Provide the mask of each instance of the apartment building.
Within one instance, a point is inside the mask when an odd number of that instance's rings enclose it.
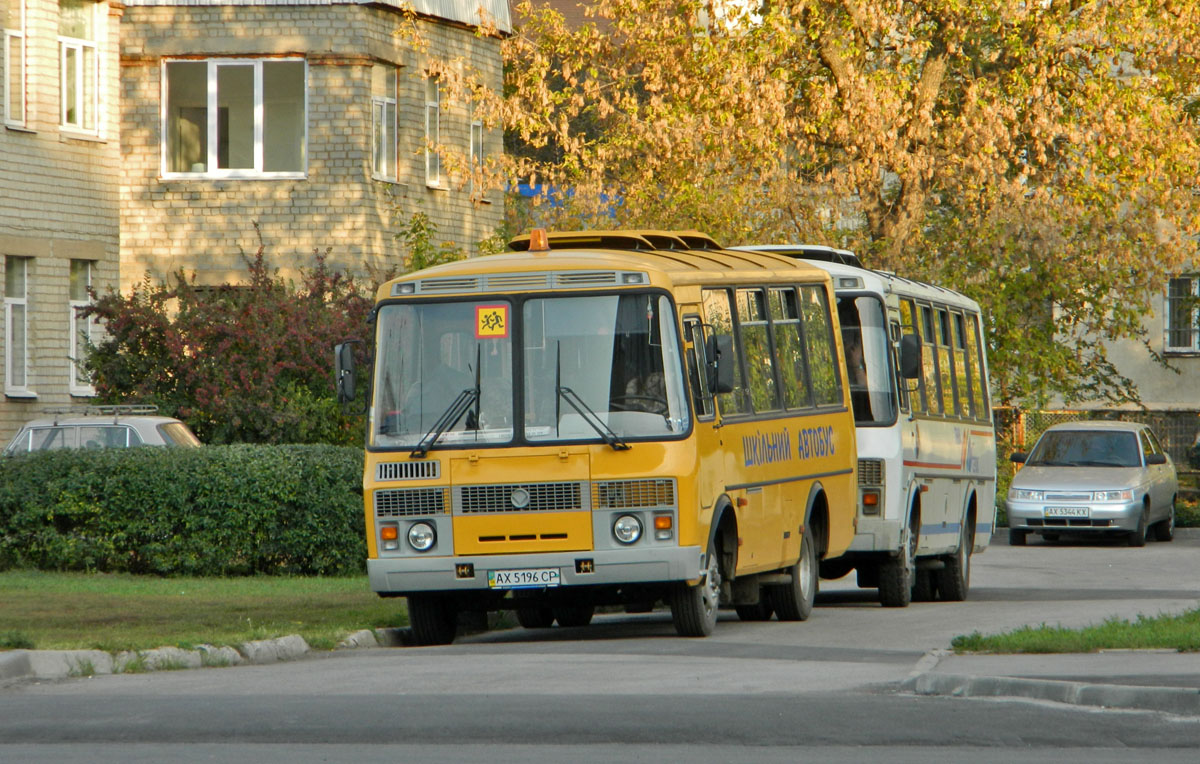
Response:
[[[464,166],[502,153],[502,131],[487,129],[464,98],[450,98],[445,82],[472,69],[497,91],[502,81],[500,42],[510,25],[506,0],[375,0],[126,0],[121,46],[122,122],[121,256],[123,284],[165,278],[182,269],[202,284],[236,281],[259,244],[258,231],[270,262],[287,275],[314,264],[314,251],[325,252],[332,267],[357,273],[398,264],[403,250],[393,234],[415,212],[427,213],[443,239],[470,249],[502,223],[501,192],[474,187]]]
[[[76,363],[93,328],[76,310],[89,300],[89,287],[101,292],[115,286],[119,277],[119,204],[120,186],[118,46],[122,7],[116,3],[92,0],[0,0],[0,26],[3,34],[0,67],[0,279],[4,289],[0,334],[3,395],[0,399],[0,442],[7,440],[20,424],[40,414],[44,408],[86,403],[92,392]]]

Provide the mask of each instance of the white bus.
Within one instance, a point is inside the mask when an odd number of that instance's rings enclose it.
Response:
[[[820,246],[773,245],[738,248],[786,254],[807,260],[831,273],[835,288],[856,426],[859,496],[856,536],[843,557],[821,561],[821,577],[834,580],[856,570],[858,586],[878,589],[881,605],[902,608],[914,600],[965,600],[969,588],[971,555],[987,548],[995,521],[996,450],[979,304],[955,291],[864,268],[852,253]]]

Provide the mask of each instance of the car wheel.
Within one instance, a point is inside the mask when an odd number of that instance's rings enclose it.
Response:
[[[715,627],[717,619],[721,578],[718,555],[714,546],[710,544],[706,557],[706,568],[704,576],[700,582],[694,585],[680,584],[672,594],[671,601],[672,618],[677,632],[680,636],[691,637],[704,637],[710,635]]]
[[[890,558],[881,563],[879,567],[878,595],[881,605],[885,607],[907,607],[912,600],[915,565],[915,555],[918,538],[911,526],[906,528],[902,537],[900,553],[894,558]]]
[[[1174,537],[1175,521],[1176,515],[1175,498],[1173,497],[1169,510],[1169,514],[1167,518],[1155,524],[1154,529],[1154,536],[1157,541],[1162,542],[1168,542],[1172,541]]]
[[[1028,531],[1025,530],[1009,529],[1009,546],[1025,546],[1027,542]]]
[[[578,627],[587,626],[592,620],[595,610],[594,606],[582,606],[562,607],[554,609],[555,618],[561,627]]]
[[[452,601],[444,597],[433,595],[414,595],[408,597],[408,611],[413,640],[416,645],[422,646],[450,644],[454,640],[457,630],[457,612]]]
[[[553,625],[555,618],[555,613],[550,607],[540,606],[538,607],[524,607],[516,609],[516,615],[518,622],[523,628],[530,629],[538,629],[549,628]]]
[[[777,616],[780,621],[802,621],[807,619],[812,611],[819,583],[819,567],[811,527],[806,527],[801,540],[801,558],[790,568],[791,578],[790,583],[768,588],[769,599]]]
[[[1147,528],[1146,521],[1146,509],[1143,509],[1138,518],[1137,528],[1133,531],[1129,532],[1127,539],[1128,545],[1132,547],[1144,547],[1146,543]]]

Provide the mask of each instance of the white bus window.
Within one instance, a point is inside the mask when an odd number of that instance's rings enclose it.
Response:
[[[927,413],[936,414],[942,413],[942,400],[939,382],[933,312],[929,306],[921,305],[919,309],[920,313],[920,329],[923,348],[922,356],[924,397]]]
[[[890,424],[896,420],[896,394],[887,326],[882,303],[874,295],[839,298],[839,318],[843,339],[852,404],[857,425]]]
[[[951,336],[949,315],[945,308],[937,308],[936,313],[936,333],[939,375],[943,405],[943,413],[948,416],[956,416],[954,368],[952,364],[951,349]]]
[[[975,405],[975,416],[981,420],[986,420],[990,417],[988,394],[988,388],[985,370],[982,363],[982,347],[980,343],[979,316],[973,315],[967,318],[967,347],[973,372],[970,381],[972,399]]]
[[[952,353],[955,371],[955,390],[961,416],[976,416],[975,409],[970,400],[969,389],[969,377],[974,373],[974,369],[968,366],[968,362],[965,344],[965,338],[964,323],[962,314],[956,312],[951,315],[952,337]]]

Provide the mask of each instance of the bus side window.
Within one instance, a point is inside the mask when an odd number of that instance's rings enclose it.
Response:
[[[951,315],[952,341],[952,352],[955,370],[955,389],[958,402],[960,415],[967,417],[977,417],[975,406],[969,395],[969,379],[974,373],[973,367],[969,366],[965,343],[964,321],[961,313],[954,311]]]
[[[705,289],[703,293],[705,323],[709,325],[713,335],[735,336],[729,291],[722,289]],[[734,381],[733,390],[719,398],[723,414],[740,414],[751,413],[750,401],[743,368],[741,364],[740,352],[736,342],[733,342],[732,358],[722,359],[722,363],[728,362],[732,364]]]
[[[959,413],[956,406],[955,391],[955,370],[952,362],[950,317],[945,307],[937,307],[936,312],[936,339],[938,347],[938,356],[939,378],[943,399],[943,413],[948,416],[954,416]]]
[[[697,316],[687,316],[684,320],[685,351],[689,384],[697,417],[708,417],[713,415],[713,405],[712,396],[707,384],[707,358],[705,354],[704,334],[701,319]]]
[[[770,308],[771,325],[782,388],[783,401],[786,408],[793,410],[812,407],[812,393],[807,382],[806,362],[802,341],[799,308],[795,288],[771,289]]]
[[[915,388],[909,394],[910,380],[903,378],[900,373],[900,367],[897,363],[897,386],[904,390],[910,404],[913,413],[925,413],[928,409],[924,377],[916,381]],[[918,313],[912,299],[901,299],[899,304],[901,319],[901,330],[902,334],[920,335],[920,329],[918,325]]]
[[[923,348],[923,358],[924,370],[923,385],[927,413],[942,414],[942,397],[939,382],[936,347],[934,332],[933,312],[931,307],[922,304],[919,308],[920,314],[920,329]]]
[[[737,289],[738,327],[743,352],[749,377],[749,391],[753,408],[755,412],[774,411],[780,408],[775,372],[775,366],[770,342],[764,289]]]
[[[892,365],[895,370],[895,384],[899,399],[900,412],[910,413],[910,394],[908,380],[903,379],[900,373],[900,367],[898,355],[898,347],[902,331],[901,324],[892,318],[889,322],[889,328],[891,340],[889,344],[889,353],[892,359]]]
[[[976,401],[976,417],[981,420],[987,420],[990,416],[988,383],[983,362],[983,353],[979,328],[979,317],[976,313],[967,318],[967,347],[970,357],[972,367],[975,371],[971,378],[971,392],[973,400]]]
[[[835,405],[843,402],[842,381],[845,365],[837,361],[829,299],[823,285],[807,285],[801,287],[801,311],[807,355],[814,401],[817,406]]]

